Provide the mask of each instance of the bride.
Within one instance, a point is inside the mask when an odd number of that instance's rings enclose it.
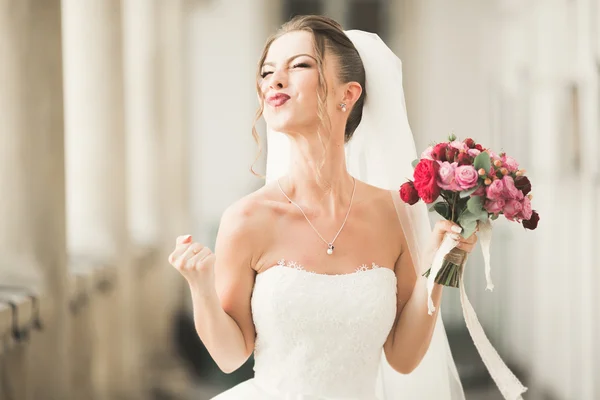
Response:
[[[236,370],[254,353],[254,377],[213,398],[218,400],[241,399],[461,399],[465,397],[448,346],[439,311],[443,288],[437,284],[432,295],[437,312],[428,315],[426,280],[421,275],[446,233],[460,241],[459,248],[471,252],[477,240],[476,235],[463,239],[460,227],[448,221],[439,221],[431,231],[425,206],[407,206],[399,201],[398,188],[412,173],[411,163],[416,156],[413,138],[406,118],[400,61],[376,35],[359,31],[344,31],[334,20],[321,16],[300,16],[286,23],[266,44],[259,65],[257,87],[262,113],[268,126],[267,185],[232,204],[223,215],[214,252],[187,236],[180,236],[168,261],[181,272],[191,287],[196,331],[220,369],[228,374]]]

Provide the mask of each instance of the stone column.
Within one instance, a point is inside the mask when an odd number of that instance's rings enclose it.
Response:
[[[99,299],[94,317],[98,334],[94,370],[94,377],[100,399],[132,398],[137,389],[136,341],[133,331],[133,308],[136,292],[134,269],[131,262],[127,224],[126,146],[124,112],[124,85],[121,0],[93,0],[84,2],[77,0],[63,0],[65,62],[66,145],[67,157],[68,250],[70,254],[98,265],[108,265],[114,269],[116,278],[112,289],[104,298]]]
[[[535,277],[531,290],[532,324],[532,388],[544,388],[559,398],[582,397],[575,395],[580,389],[572,378],[575,367],[573,362],[575,353],[574,334],[576,327],[572,318],[572,309],[579,295],[573,290],[581,269],[581,253],[572,229],[581,227],[581,220],[574,207],[578,199],[568,195],[580,185],[580,178],[572,168],[573,154],[570,138],[574,135],[571,118],[571,81],[569,66],[572,46],[567,42],[566,4],[560,1],[548,1],[539,1],[531,8],[530,23],[532,36],[531,49],[531,80],[530,127],[531,143],[537,146],[537,150],[531,150],[530,176],[535,177],[534,185],[535,207],[542,217],[539,229],[533,232],[536,238],[535,246],[529,249],[533,257],[528,273]],[[569,224],[564,224],[558,216],[566,210],[572,211],[569,216]]]
[[[155,322],[151,340],[160,346],[153,348],[151,369],[152,381],[157,389],[165,393],[175,394],[186,388],[189,382],[183,365],[176,355],[174,331],[177,313],[182,311],[186,292],[185,281],[177,271],[168,264],[167,259],[168,255],[173,249],[176,236],[191,232],[189,172],[191,156],[186,118],[188,107],[185,101],[185,64],[186,56],[184,51],[185,37],[185,0],[174,0],[167,2],[158,2],[156,10],[156,46],[157,55],[155,67],[156,93],[157,99],[156,126],[160,149],[160,154],[157,159],[160,164],[158,179],[161,201],[159,219],[160,227],[158,262],[159,269],[154,277],[153,287],[159,295],[152,312]]]
[[[212,246],[221,215],[226,207],[244,195],[264,185],[264,181],[251,175],[249,169],[256,155],[257,148],[250,131],[258,105],[255,83],[258,59],[267,37],[274,32],[280,23],[280,7],[272,0],[251,1],[244,0],[237,2],[218,2],[196,7],[190,14],[189,21],[188,50],[190,66],[189,77],[190,138],[188,151],[194,156],[190,159],[194,235],[207,245]],[[264,172],[264,160],[255,163],[255,170]],[[257,128],[264,136],[264,126],[259,122]]]
[[[137,277],[138,287],[137,303],[135,319],[138,331],[138,346],[140,361],[144,367],[140,373],[143,389],[150,389],[156,382],[154,376],[160,377],[160,373],[154,373],[156,354],[164,351],[167,345],[159,334],[166,325],[170,324],[159,311],[164,308],[165,298],[172,297],[164,286],[164,275],[166,260],[160,257],[162,234],[161,218],[163,202],[163,189],[166,183],[161,180],[161,159],[163,152],[159,126],[161,109],[159,69],[161,58],[158,51],[159,43],[158,20],[161,16],[157,11],[157,2],[150,2],[146,0],[125,0],[123,4],[124,32],[125,87],[128,167],[129,209],[129,230],[134,252],[135,273]]]
[[[581,155],[579,168],[581,186],[577,196],[581,196],[580,205],[581,235],[574,235],[581,251],[581,259],[582,266],[579,276],[575,277],[580,285],[578,292],[579,298],[572,313],[578,314],[579,330],[575,342],[580,344],[577,348],[577,360],[579,368],[576,384],[581,390],[576,394],[580,398],[600,398],[600,385],[597,378],[597,373],[600,369],[600,347],[596,339],[600,334],[600,297],[596,286],[600,275],[598,268],[598,251],[597,246],[600,241],[598,230],[600,222],[600,213],[598,209],[600,190],[600,162],[598,156],[600,149],[600,71],[598,67],[600,60],[600,2],[596,0],[585,0],[570,4],[576,16],[573,21],[577,28],[575,38],[575,53],[573,69],[578,90],[576,101],[577,106],[574,110],[578,122],[575,126],[581,139],[579,150]]]
[[[46,0],[43,6],[32,1],[9,0],[0,3],[0,187],[2,191],[0,207],[0,281],[4,285],[22,286],[26,290],[37,292],[40,296],[44,329],[40,332],[31,332],[31,341],[27,344],[13,348],[7,360],[8,381],[3,386],[12,390],[19,399],[43,399],[56,400],[69,398],[69,363],[67,347],[69,329],[66,255],[63,114],[63,95],[60,0]],[[18,371],[19,365],[23,366],[22,373],[10,373]]]

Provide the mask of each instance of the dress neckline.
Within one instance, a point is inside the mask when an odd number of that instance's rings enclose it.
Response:
[[[392,269],[385,267],[379,265],[373,262],[370,267],[365,264],[360,265],[355,271],[347,273],[336,274],[320,273],[313,271],[305,269],[302,265],[294,261],[287,261],[284,259],[280,259],[277,263],[273,265],[263,272],[257,274],[257,276],[266,273],[272,269],[288,269],[295,270],[308,275],[330,277],[348,277],[355,276],[358,274],[365,273],[373,271],[382,270],[386,270],[390,272],[395,278],[395,273]]]

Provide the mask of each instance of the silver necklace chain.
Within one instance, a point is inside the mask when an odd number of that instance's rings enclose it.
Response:
[[[331,242],[326,241],[323,237],[314,226],[301,207],[296,203],[289,198],[282,188],[278,178],[277,181],[279,188],[282,193],[290,203],[297,207],[301,212],[309,224],[321,239],[328,246],[327,250],[327,254],[332,255],[334,247],[333,244],[341,232],[348,218],[352,205],[356,187],[356,180],[357,179],[353,178],[354,182],[353,186],[353,190],[348,209],[344,220],[340,228],[335,236]]]

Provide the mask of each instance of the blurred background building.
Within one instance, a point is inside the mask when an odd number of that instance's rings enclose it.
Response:
[[[0,400],[130,399],[205,399],[252,376],[252,359],[241,369],[226,376],[215,366],[194,332],[187,285],[166,261],[177,235],[192,233],[196,239],[212,247],[222,211],[235,200],[264,184],[249,172],[257,150],[250,131],[257,105],[254,81],[258,58],[267,36],[294,14],[326,14],[348,28],[377,32],[403,60],[405,92],[410,121],[419,149],[454,132],[461,138],[472,137],[494,149],[515,155],[533,181],[534,207],[541,215],[540,227],[532,233],[500,220],[495,224],[492,258],[495,292],[486,292],[481,253],[476,250],[467,267],[467,290],[489,338],[520,379],[530,388],[525,399],[600,400],[600,267],[597,256],[600,235],[600,0],[451,0],[1,0],[0,5]],[[443,315],[468,400],[500,398],[466,332],[457,292],[445,291]],[[264,172],[264,156],[257,169]]]

